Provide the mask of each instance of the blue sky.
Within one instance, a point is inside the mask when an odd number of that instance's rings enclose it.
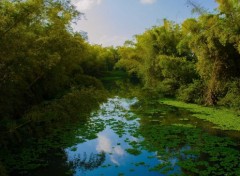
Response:
[[[185,19],[191,17],[195,17],[196,15],[191,14],[191,8],[186,4],[187,0],[72,0],[72,2],[77,8],[81,12],[85,13],[86,19],[80,20],[77,24],[73,26],[74,30],[81,31],[86,31],[88,34],[89,42],[93,44],[101,44],[104,46],[116,46],[121,45],[127,40],[131,40],[134,35],[143,33],[146,29],[150,28],[155,25],[161,25],[162,21],[164,18],[180,23]],[[214,11],[217,6],[214,0],[194,0],[194,1],[210,11]]]

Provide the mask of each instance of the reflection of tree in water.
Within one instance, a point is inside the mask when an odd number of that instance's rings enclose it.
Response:
[[[174,167],[180,167],[183,175],[240,175],[240,165],[239,160],[240,158],[239,143],[229,138],[221,136],[215,136],[200,129],[195,127],[195,123],[188,120],[186,121],[177,120],[185,118],[187,114],[183,111],[178,111],[176,108],[173,112],[170,107],[164,108],[160,103],[158,106],[146,101],[141,104],[141,109],[135,112],[140,118],[140,126],[136,133],[144,138],[144,140],[140,142],[140,146],[150,151],[156,152],[161,162],[149,170],[153,171],[158,171],[161,173],[166,174],[174,171]],[[165,113],[159,115],[154,112],[160,109]],[[155,120],[159,120],[158,124]]]
[[[75,171],[79,169],[84,170],[91,170],[95,169],[100,166],[102,165],[105,160],[106,156],[104,152],[102,152],[99,154],[95,154],[91,153],[88,158],[86,152],[84,152],[83,155],[79,154],[76,156],[75,156],[73,160],[69,161],[69,165],[71,166],[74,171],[75,169]]]

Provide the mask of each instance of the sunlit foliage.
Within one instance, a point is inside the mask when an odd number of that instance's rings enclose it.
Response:
[[[125,68],[129,73],[134,72],[142,79],[144,86],[158,91],[166,95],[175,96],[187,102],[203,103],[209,105],[216,105],[219,101],[223,104],[235,104],[236,108],[239,101],[233,100],[232,92],[238,94],[240,91],[238,84],[240,76],[239,72],[240,68],[240,63],[239,59],[240,55],[239,44],[240,39],[239,35],[240,27],[240,5],[238,0],[229,0],[225,1],[217,0],[219,5],[217,13],[211,14],[206,12],[201,14],[197,19],[187,19],[180,25],[175,24],[165,19],[162,25],[149,29],[142,34],[136,36],[136,42],[130,46],[127,45],[119,50],[121,59],[118,63],[119,66]],[[130,50],[129,55],[124,52]],[[196,95],[190,95],[194,93]],[[224,101],[219,100],[224,99]]]

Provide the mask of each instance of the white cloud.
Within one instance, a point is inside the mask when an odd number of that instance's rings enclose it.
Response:
[[[156,0],[141,0],[139,1],[143,4],[152,4],[156,2]]]
[[[72,0],[72,3],[76,6],[79,11],[85,11],[90,9],[94,6],[101,4],[102,0]]]

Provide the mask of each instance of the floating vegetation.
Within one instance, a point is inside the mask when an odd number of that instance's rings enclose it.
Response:
[[[125,149],[127,152],[131,154],[136,156],[141,154],[141,151],[133,148],[128,148],[130,149]]]
[[[160,173],[166,175],[233,175],[240,175],[240,152],[238,143],[228,137],[224,137],[222,131],[213,128],[208,122],[192,117],[190,112],[182,109],[161,104],[157,101],[138,101],[135,99],[124,99],[119,97],[109,98],[108,102],[102,104],[100,109],[92,113],[88,120],[84,124],[68,123],[64,124],[61,129],[57,129],[52,136],[55,140],[44,138],[35,139],[35,143],[31,143],[31,148],[26,146],[20,155],[15,155],[17,161],[26,161],[16,165],[14,169],[30,170],[38,167],[51,169],[46,164],[46,160],[50,165],[57,161],[66,175],[108,175],[112,173],[119,175],[137,175],[156,175]],[[39,154],[52,153],[51,155],[39,159]],[[209,128],[211,133],[204,129]],[[45,174],[40,172],[37,176]],[[5,153],[5,155],[11,155],[11,153]],[[14,161],[11,166],[16,164]],[[50,148],[55,150],[49,151]],[[214,134],[222,134],[218,136]],[[62,147],[65,147],[64,151]]]
[[[131,169],[128,171],[133,172],[135,171],[135,169]]]
[[[106,164],[108,165],[103,165],[100,167],[105,168],[112,166],[111,164]]]
[[[164,162],[160,164],[159,164],[154,167],[149,169],[149,171],[161,171],[162,169],[166,169],[168,167],[169,170],[169,166],[172,164],[169,162]],[[165,170],[164,170],[165,172],[167,171]]]
[[[213,123],[217,125],[216,129],[217,128],[224,130],[236,130],[240,131],[240,119],[238,115],[235,111],[229,109],[223,108],[209,107],[201,106],[199,105],[186,103],[174,100],[166,99],[161,99],[160,102],[165,104],[177,107],[186,109],[192,112],[194,116],[200,119],[206,120]]]
[[[156,152],[161,163],[149,169],[151,171],[157,171],[169,175],[174,174],[175,167],[179,166],[184,174],[185,171],[189,175],[222,175],[226,174],[231,175],[240,175],[239,168],[240,170],[240,163],[238,162],[240,158],[240,153],[238,144],[229,138],[221,136],[218,137],[202,131],[198,125],[209,124],[203,121],[198,124],[194,123],[194,118],[184,110],[174,108],[173,112],[170,107],[165,107],[157,102],[154,106],[145,101],[142,105],[142,109],[134,112],[140,116],[140,126],[135,133],[143,137],[144,140],[141,141],[134,147],[136,150],[143,149]],[[148,114],[144,109],[149,107],[150,105],[152,109],[150,115],[156,109],[160,109],[164,112],[162,121],[160,124],[156,123],[151,123],[151,120],[158,117],[154,117],[149,118]],[[137,147],[141,145],[141,148]]]

